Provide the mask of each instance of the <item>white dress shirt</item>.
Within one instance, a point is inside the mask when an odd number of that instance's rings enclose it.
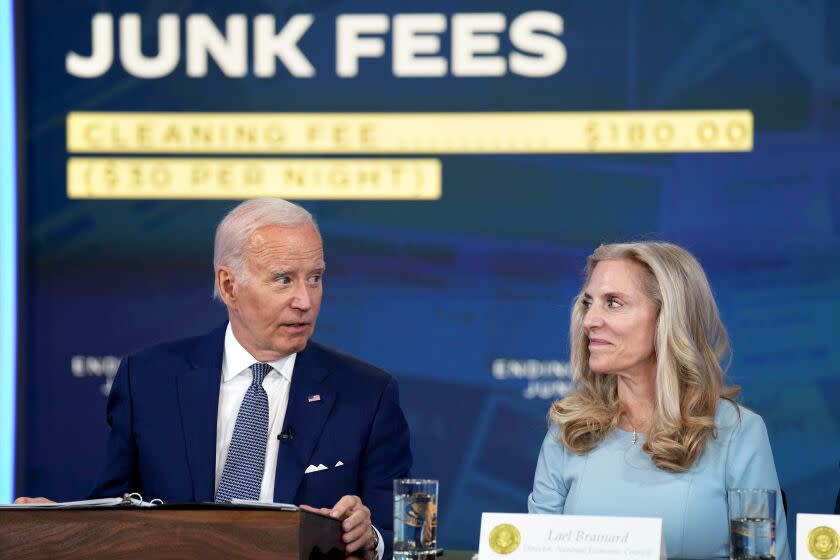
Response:
[[[252,381],[251,365],[258,361],[238,342],[229,323],[225,335],[217,420],[215,491],[218,489],[240,406],[246,392]],[[281,433],[287,407],[290,388],[296,353],[273,362],[268,362],[272,369],[263,379],[263,387],[267,393],[269,408],[269,424],[268,437],[260,495],[260,501],[274,502],[275,474],[280,443],[277,436]]]

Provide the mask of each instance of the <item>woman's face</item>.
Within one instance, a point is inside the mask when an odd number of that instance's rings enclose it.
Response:
[[[600,261],[595,266],[581,302],[585,309],[583,328],[589,340],[589,366],[592,371],[600,373],[609,373],[628,376],[655,375],[656,361],[654,346],[655,332],[659,310],[657,305],[643,289],[643,279],[648,272],[639,264],[629,259]]]

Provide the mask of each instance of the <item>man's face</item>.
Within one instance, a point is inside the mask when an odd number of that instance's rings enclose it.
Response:
[[[311,223],[292,227],[268,226],[257,229],[251,237],[245,251],[245,278],[236,278],[233,272],[224,266],[217,270],[217,279],[223,299],[228,308],[233,333],[241,345],[260,361],[273,361],[304,349],[313,332],[321,303],[324,262],[322,242],[319,233]]]

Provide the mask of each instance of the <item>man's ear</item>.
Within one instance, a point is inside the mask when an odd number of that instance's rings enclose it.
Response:
[[[216,271],[215,278],[221,300],[229,308],[234,308],[236,304],[236,279],[231,269],[226,266],[220,266]]]

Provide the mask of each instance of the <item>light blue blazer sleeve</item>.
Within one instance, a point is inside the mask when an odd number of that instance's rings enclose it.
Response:
[[[568,451],[559,441],[559,428],[555,425],[551,425],[545,437],[540,452],[535,473],[533,491],[528,498],[528,513],[563,513],[566,499],[569,491],[568,481],[564,480]]]

